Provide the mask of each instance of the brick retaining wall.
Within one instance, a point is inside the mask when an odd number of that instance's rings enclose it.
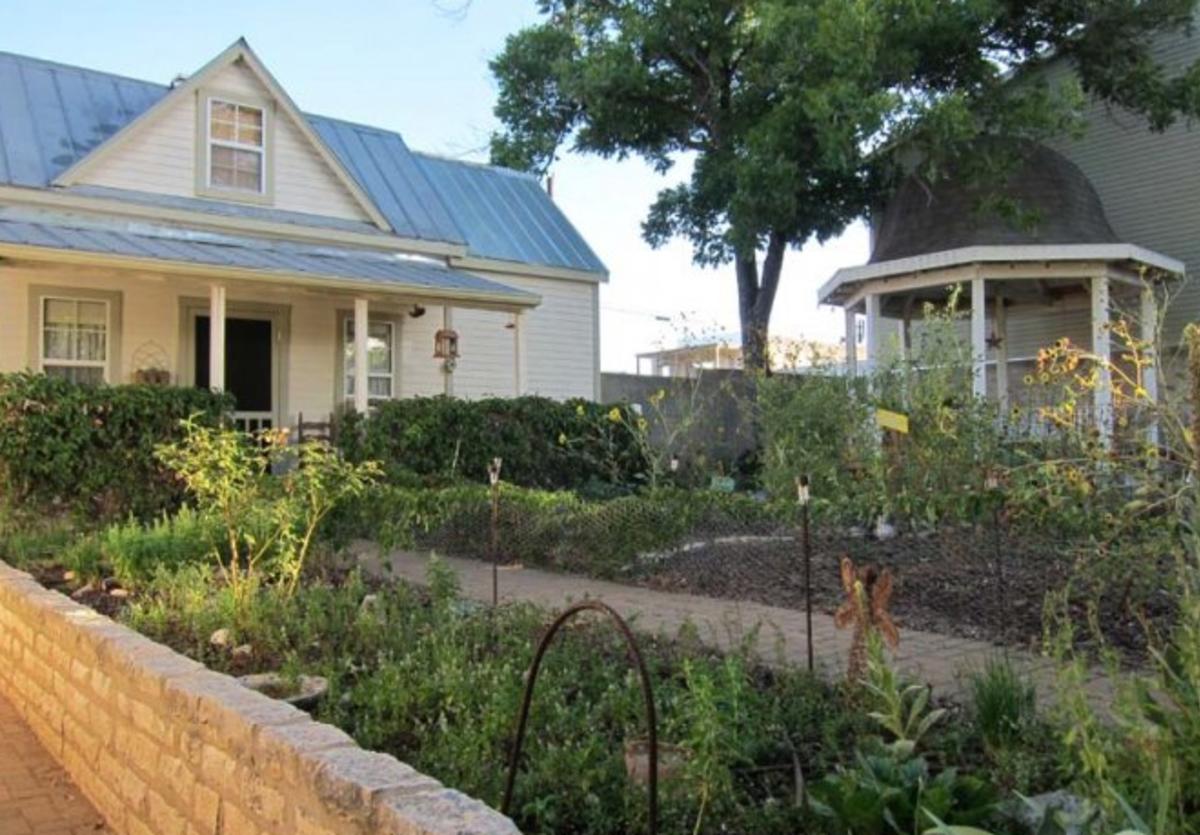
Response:
[[[511,821],[483,804],[445,786],[387,755],[363,751],[349,736],[280,701],[263,696],[40,585],[29,576],[0,562],[0,689],[119,835],[258,835],[262,833],[295,833],[299,835],[361,835],[366,832],[411,835],[517,835]]]

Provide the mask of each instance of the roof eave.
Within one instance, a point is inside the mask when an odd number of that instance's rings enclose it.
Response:
[[[1125,243],[1090,244],[1021,245],[973,246],[840,269],[818,291],[818,303],[840,305],[853,295],[853,286],[861,282],[978,263],[1088,261],[1131,262],[1154,268],[1169,276],[1185,275],[1185,265],[1179,260],[1135,244]]]

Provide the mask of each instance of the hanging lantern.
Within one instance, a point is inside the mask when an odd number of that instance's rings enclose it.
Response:
[[[458,333],[452,329],[439,329],[435,335],[434,359],[455,360],[459,357]]]

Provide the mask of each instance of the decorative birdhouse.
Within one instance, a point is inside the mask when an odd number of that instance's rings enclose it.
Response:
[[[455,360],[459,357],[459,348],[458,335],[456,331],[451,329],[439,329],[435,335],[434,359]]]

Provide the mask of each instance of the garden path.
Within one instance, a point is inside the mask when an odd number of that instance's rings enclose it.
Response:
[[[37,738],[11,704],[0,695],[0,835],[100,835],[109,832],[103,820]]]
[[[806,664],[807,654],[805,612],[755,603],[659,591],[590,578],[523,567],[502,567],[499,576],[499,594],[502,601],[526,601],[554,609],[588,598],[601,600],[632,621],[637,631],[674,636],[686,624],[691,624],[705,643],[721,650],[748,644],[768,663]],[[900,670],[933,686],[935,693],[945,696],[960,696],[967,674],[1004,650],[994,644],[936,633],[908,630],[900,622],[901,642],[893,657]],[[851,638],[849,631],[836,629],[831,615],[813,611],[814,665],[827,676],[843,676]],[[471,559],[441,557],[458,574],[464,596],[488,603],[493,593],[491,564]],[[1030,652],[1009,648],[1008,658],[1035,681],[1040,695],[1054,693],[1054,662]],[[392,576],[419,584],[424,583],[428,554],[398,550],[385,555]],[[1104,706],[1111,701],[1111,683],[1097,670],[1086,687],[1095,702]],[[363,566],[377,571],[382,565],[373,545],[358,549]]]

